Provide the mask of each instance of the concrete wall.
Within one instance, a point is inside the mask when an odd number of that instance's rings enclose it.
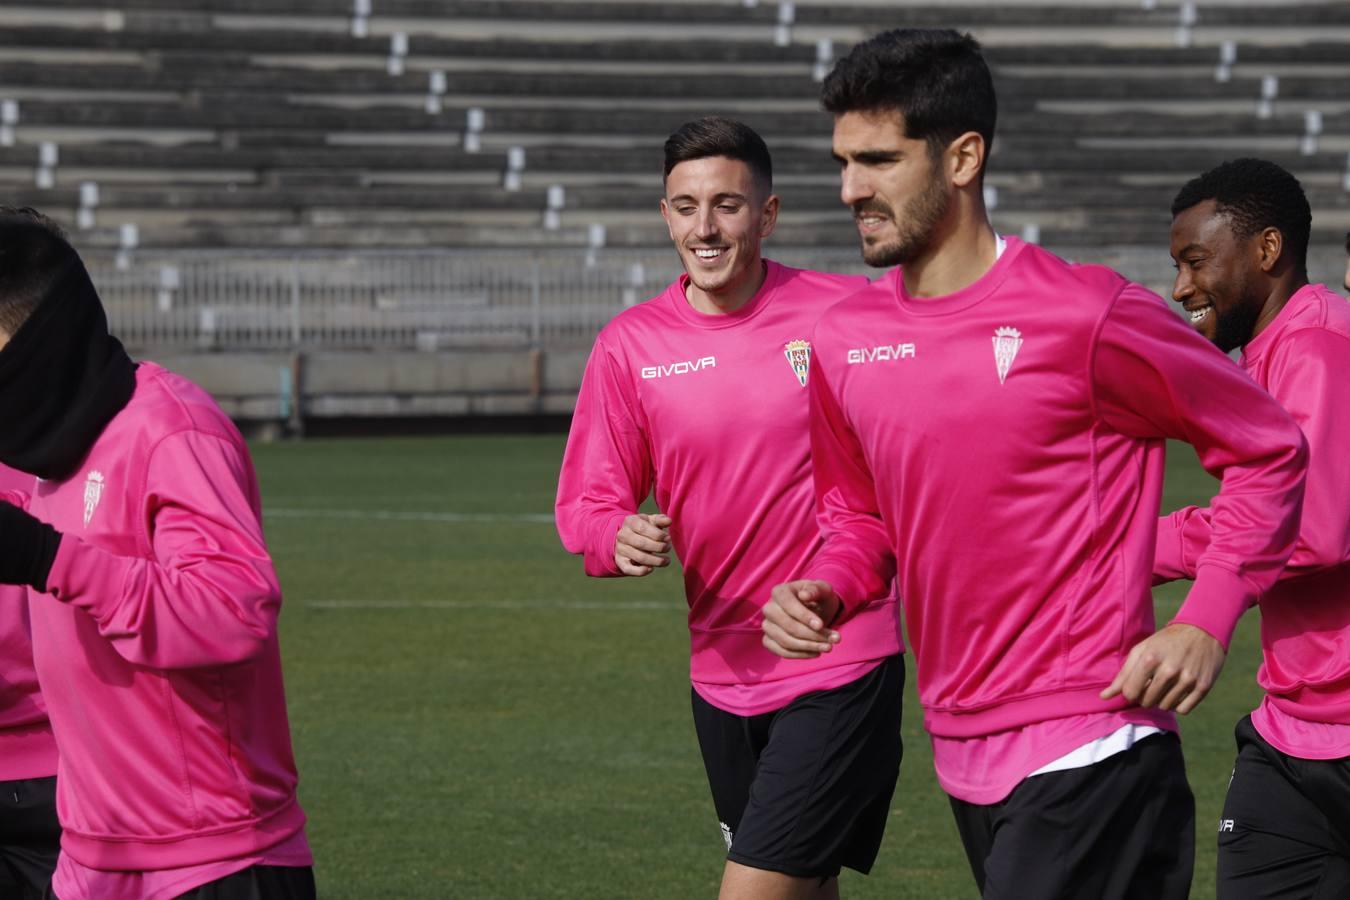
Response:
[[[249,423],[277,422],[301,429],[305,420],[360,417],[391,418],[496,415],[568,414],[572,411],[588,351],[487,350],[430,352],[166,353],[139,353],[207,388],[231,417]]]

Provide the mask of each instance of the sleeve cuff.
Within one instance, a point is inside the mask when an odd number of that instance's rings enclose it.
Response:
[[[622,574],[614,558],[614,549],[618,531],[627,517],[625,513],[616,513],[602,523],[597,530],[597,543],[585,560],[586,574],[593,577],[614,577]]]
[[[835,621],[836,624],[843,622],[853,614],[862,604],[862,598],[866,590],[845,564],[828,562],[811,567],[802,578],[809,580],[818,580],[830,584],[841,603],[841,610]]]
[[[1200,628],[1220,642],[1226,651],[1237,623],[1243,613],[1257,602],[1257,595],[1243,578],[1219,566],[1202,564],[1197,572],[1196,581],[1172,624],[1187,624]]]
[[[1177,511],[1158,519],[1153,567],[1153,584],[1157,585],[1178,579],[1193,577],[1193,573],[1189,572],[1185,565],[1180,520],[1183,511]]]

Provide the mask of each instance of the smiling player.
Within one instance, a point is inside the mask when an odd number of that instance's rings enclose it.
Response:
[[[1308,284],[1306,261],[1312,211],[1295,177],[1273,163],[1251,158],[1229,161],[1185,184],[1172,205],[1171,253],[1178,270],[1173,293],[1197,331],[1226,352],[1240,347],[1242,367],[1289,411],[1309,441],[1310,462],[1298,544],[1280,580],[1260,598],[1263,663],[1257,678],[1266,693],[1260,707],[1236,726],[1238,754],[1219,827],[1218,897],[1231,900],[1350,896],[1350,482],[1346,458],[1350,448],[1350,305],[1325,286]],[[1211,545],[1216,524],[1215,509],[1188,507],[1160,520],[1154,568],[1156,579],[1195,578],[1197,564]]]
[[[818,315],[832,302],[866,285],[866,280],[795,269],[761,258],[761,242],[774,229],[780,201],[773,195],[770,156],[760,137],[741,123],[710,117],[685,124],[666,141],[663,213],[686,273],[657,297],[620,314],[599,334],[588,362],[563,462],[555,513],[566,549],[583,555],[587,574],[644,576],[668,564],[672,546],[681,559],[690,614],[692,702],[697,733],[728,852],[722,898],[835,898],[841,865],[868,872],[882,838],[900,760],[899,722],[903,668],[896,610],[885,571],[867,580],[870,601],[856,611],[863,631],[849,646],[805,664],[766,653],[760,642],[760,609],[772,585],[797,569],[819,546],[810,469],[807,400],[809,337]],[[660,515],[640,514],[637,508],[654,488]]]

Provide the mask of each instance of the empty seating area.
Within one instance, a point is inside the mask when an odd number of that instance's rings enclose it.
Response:
[[[913,25],[968,28],[985,43],[1000,93],[1000,124],[986,191],[996,226],[1077,258],[1106,260],[1157,286],[1170,273],[1164,251],[1170,197],[1184,180],[1224,158],[1259,153],[1298,173],[1314,202],[1315,265],[1330,273],[1350,221],[1350,8],[1345,2],[1133,2],[972,4],[723,0],[675,4],[636,0],[565,2],[464,0],[127,0],[97,5],[79,0],[16,0],[0,8],[0,194],[9,205],[34,205],[68,226],[81,249],[121,270],[155,260],[141,281],[157,284],[168,262],[196,252],[216,261],[278,254],[424,253],[512,260],[513,252],[610,268],[612,285],[598,301],[605,309],[657,287],[675,265],[657,209],[662,141],[680,122],[712,112],[741,118],[764,134],[773,152],[784,214],[770,248],[779,258],[857,266],[853,230],[838,200],[827,118],[818,108],[819,77],[855,41],[886,26]],[[386,319],[425,320],[419,334],[438,334],[436,304],[384,298]],[[513,331],[535,340],[558,309],[536,296],[515,306],[532,309]],[[452,306],[463,322],[496,305],[461,299]],[[581,341],[604,311],[579,314]],[[151,292],[143,303],[158,310],[164,298]],[[220,315],[211,334],[225,334],[228,316]]]

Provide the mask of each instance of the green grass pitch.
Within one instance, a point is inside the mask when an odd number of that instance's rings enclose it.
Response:
[[[577,559],[563,553],[549,518],[563,439],[551,435],[319,441],[255,446],[270,544],[285,588],[282,634],[291,720],[321,895],[327,898],[713,898],[722,867],[722,843],[690,723],[685,620],[680,580],[673,569],[642,579],[588,580]],[[937,788],[912,686],[908,689],[903,726],[905,758],[885,841],[871,877],[844,873],[845,898],[967,898],[976,895],[944,796]],[[1254,613],[1242,622],[1220,685],[1183,724],[1189,776],[1198,801],[1195,897],[1213,897],[1214,835],[1232,761],[1232,727],[1260,698],[1253,678],[1259,657]],[[1172,447],[1165,509],[1204,500],[1214,487],[1187,447]],[[1160,621],[1176,608],[1183,586],[1156,593]]]

